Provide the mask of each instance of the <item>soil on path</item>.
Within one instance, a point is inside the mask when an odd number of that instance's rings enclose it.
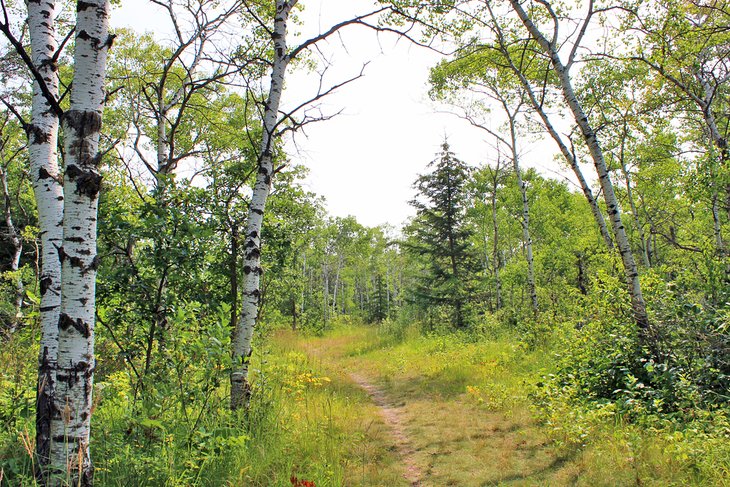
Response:
[[[395,442],[394,446],[400,458],[405,469],[404,477],[409,482],[412,487],[420,487],[423,474],[417,465],[414,455],[415,451],[403,425],[403,419],[398,407],[390,401],[383,390],[373,384],[366,378],[358,374],[350,373],[350,378],[368,394],[372,400],[378,407],[381,415],[384,421],[391,430],[393,438]]]
[[[579,482],[581,464],[555,448],[524,405],[514,402],[507,408],[480,405],[465,392],[467,385],[477,383],[484,374],[491,373],[494,361],[484,361],[489,370],[483,370],[473,363],[465,373],[465,364],[445,353],[439,357],[440,363],[426,374],[421,366],[417,368],[404,366],[410,362],[403,355],[409,353],[408,349],[392,351],[380,346],[369,329],[355,329],[352,333],[305,339],[297,347],[331,370],[337,370],[345,380],[357,386],[369,396],[390,436],[387,441],[397,456],[404,480],[411,486],[449,486],[482,487],[490,485],[538,486],[594,485]],[[385,370],[387,370],[387,385],[381,385]],[[360,375],[361,370],[373,371],[372,375]],[[499,388],[493,392],[499,398]]]

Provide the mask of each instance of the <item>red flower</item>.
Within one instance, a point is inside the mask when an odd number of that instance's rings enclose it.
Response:
[[[316,487],[316,486],[314,481],[303,480],[299,480],[296,476],[292,476],[290,479],[291,483],[292,483],[293,487]]]

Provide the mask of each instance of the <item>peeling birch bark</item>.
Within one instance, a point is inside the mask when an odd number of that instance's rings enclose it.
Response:
[[[36,406],[36,456],[38,481],[43,482],[50,457],[50,425],[53,412],[58,348],[58,322],[61,305],[61,263],[59,253],[63,236],[63,211],[64,199],[57,152],[59,118],[51,103],[44,93],[38,80],[33,81],[32,92],[31,122],[27,129],[30,169],[38,215],[41,245],[40,294],[40,344]],[[55,21],[57,14],[56,0],[29,0],[27,4],[32,63],[45,84],[48,95],[58,99],[58,68],[55,58],[58,45]]]
[[[72,485],[91,486],[93,481],[93,469],[89,448],[89,440],[94,366],[95,282],[98,261],[96,250],[97,209],[101,178],[98,168],[101,156],[98,150],[105,91],[105,77],[107,53],[112,41],[108,33],[110,0],[85,0],[77,2],[76,43],[74,57],[74,76],[70,99],[70,108],[63,116],[64,146],[66,157],[66,168],[64,180],[65,206],[63,245],[60,251],[62,262],[62,300],[58,326],[59,330],[56,391],[51,426],[51,467],[71,480]]]

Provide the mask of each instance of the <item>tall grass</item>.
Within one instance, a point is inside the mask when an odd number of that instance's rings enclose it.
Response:
[[[375,414],[366,396],[341,376],[328,374],[320,365],[303,354],[260,343],[252,364],[254,388],[250,410],[232,414],[227,407],[227,378],[222,370],[218,386],[205,397],[192,397],[183,405],[163,395],[135,399],[131,379],[124,370],[108,374],[95,383],[95,401],[92,431],[92,456],[95,466],[95,484],[102,486],[293,486],[293,480],[311,482],[318,487],[349,485],[398,485],[400,481],[395,459],[383,444],[387,435],[384,427],[373,422]],[[5,345],[0,356],[0,417],[3,421],[0,435],[0,486],[35,486],[33,476],[33,386],[35,355],[31,347],[29,353],[20,353],[26,343]],[[379,471],[378,464],[394,466]]]

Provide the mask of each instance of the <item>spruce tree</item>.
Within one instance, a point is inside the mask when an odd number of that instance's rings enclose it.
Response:
[[[417,194],[410,204],[416,208],[417,214],[408,231],[408,250],[423,258],[424,268],[416,287],[416,302],[426,310],[436,306],[445,307],[449,313],[451,321],[457,328],[467,327],[466,307],[471,300],[476,261],[471,242],[472,230],[466,220],[466,209],[468,202],[465,186],[470,174],[468,166],[453,155],[446,140],[436,159],[429,164],[430,172],[419,176],[414,184]]]

